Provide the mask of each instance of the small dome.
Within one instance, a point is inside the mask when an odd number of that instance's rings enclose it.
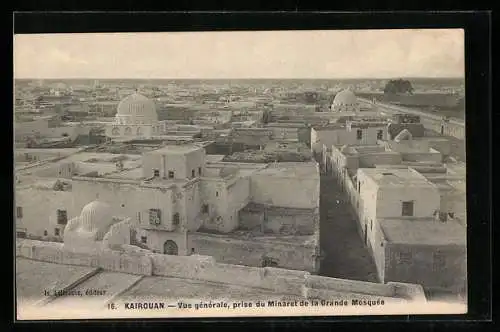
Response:
[[[146,97],[138,93],[134,93],[122,99],[118,105],[116,114],[117,118],[121,118],[125,120],[126,123],[137,123],[138,120],[141,123],[150,123],[158,121],[158,117],[156,109],[156,105],[153,101]]]
[[[350,90],[344,90],[337,93],[332,104],[331,109],[334,111],[355,111],[357,108],[357,99],[354,93]]]
[[[99,230],[109,224],[112,218],[111,207],[107,204],[100,201],[96,200],[91,202],[84,207],[81,212],[80,219],[80,225],[81,229],[91,232],[92,231]]]

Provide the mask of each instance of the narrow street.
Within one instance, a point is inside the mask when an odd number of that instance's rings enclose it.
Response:
[[[378,282],[375,265],[368,248],[365,247],[358,232],[354,213],[346,197],[333,177],[321,175],[320,188],[320,236],[321,246],[324,258],[321,264],[320,274],[325,276],[358,280],[374,282]]]

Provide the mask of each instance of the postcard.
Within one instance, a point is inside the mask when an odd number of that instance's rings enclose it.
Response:
[[[16,309],[18,320],[49,320],[126,318],[245,317],[462,314],[467,312],[464,32],[459,29],[400,29],[396,30],[332,30],[50,34],[18,34],[14,36],[15,235]]]

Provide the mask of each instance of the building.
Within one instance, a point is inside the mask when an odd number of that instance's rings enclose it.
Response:
[[[84,206],[97,199],[110,206],[113,216],[121,220],[130,219],[137,229],[135,240],[154,252],[187,256],[193,252],[214,256],[218,261],[255,266],[261,266],[263,256],[270,258],[277,266],[314,272],[319,269],[319,175],[317,163],[311,161],[273,164],[224,162],[219,158],[208,158],[203,147],[197,144],[179,144],[165,146],[138,154],[116,154],[79,151],[65,157],[56,157],[23,166],[17,173],[16,195],[17,225],[18,232],[29,238],[44,239],[61,238],[65,232],[64,226],[82,210]]]
[[[464,225],[466,221],[465,204],[465,172],[459,164],[454,162],[446,162],[444,153],[449,153],[449,142],[441,139],[432,137],[412,138],[408,130],[403,130],[394,141],[381,141],[376,145],[354,145],[332,146],[324,152],[323,165],[325,173],[336,177],[340,185],[350,193],[352,186],[351,182],[359,169],[379,168],[404,169],[409,167],[418,172],[437,187],[441,196],[440,219],[445,220],[452,219]],[[355,202],[355,195],[351,194]]]
[[[346,89],[339,92],[335,95],[333,102],[331,106],[331,111],[336,112],[359,112],[359,104],[355,95],[351,90]]]
[[[466,243],[465,228],[457,222],[437,219],[441,211],[441,195],[439,189],[423,175],[411,168],[398,169],[390,168],[358,169],[354,184],[360,196],[357,205],[360,228],[365,244],[371,248],[377,268],[380,282],[385,282],[394,280],[418,283],[431,290],[450,290],[460,293],[465,293],[466,277]]]
[[[117,111],[113,123],[106,126],[106,136],[111,138],[136,137],[149,138],[162,135],[165,130],[165,121],[159,121],[155,103],[146,97],[136,92],[128,96],[121,100],[117,107]]]

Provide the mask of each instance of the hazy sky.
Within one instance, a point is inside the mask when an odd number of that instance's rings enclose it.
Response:
[[[74,34],[15,35],[14,40],[14,78],[218,78],[333,78],[450,77],[464,77],[464,35],[461,29],[445,30],[423,30],[268,31],[264,32],[187,32],[153,33]]]

